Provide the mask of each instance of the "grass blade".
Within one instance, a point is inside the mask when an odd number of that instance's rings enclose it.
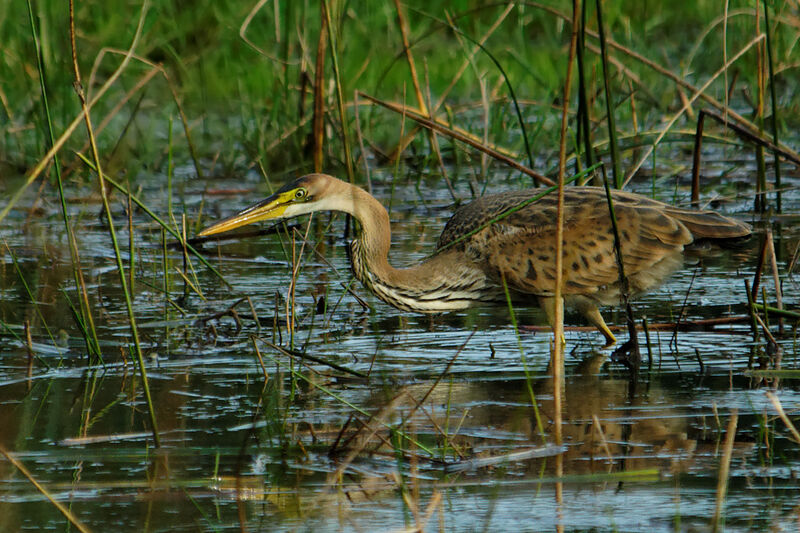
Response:
[[[100,164],[100,158],[94,135],[92,123],[87,100],[82,87],[80,72],[77,60],[77,49],[75,41],[74,12],[74,2],[70,0],[70,35],[72,47],[73,65],[75,80],[75,88],[80,100],[91,146],[104,210],[115,255],[116,264],[130,325],[130,329],[146,401],[155,445],[160,448],[160,442],[154,408],[150,392],[147,374],[137,328],[131,293],[129,289],[109,202],[103,173]],[[146,0],[143,4],[139,23],[131,49],[134,50],[142,29],[148,5]]]

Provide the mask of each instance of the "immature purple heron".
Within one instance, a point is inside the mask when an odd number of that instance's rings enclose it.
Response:
[[[484,196],[456,210],[440,235],[435,254],[411,268],[396,269],[387,262],[391,239],[389,214],[377,200],[363,189],[324,174],[309,174],[287,184],[270,197],[201,231],[200,237],[215,234],[259,221],[285,219],[320,211],[340,211],[350,214],[361,224],[360,236],[350,243],[350,257],[354,275],[381,300],[403,310],[424,313],[439,313],[490,303],[505,302],[503,279],[517,300],[535,297],[552,324],[554,308],[556,193],[531,202],[543,189],[527,189]],[[617,220],[624,269],[631,297],[655,287],[682,264],[683,247],[698,239],[733,239],[750,235],[749,225],[713,212],[678,208],[632,193],[615,190],[611,192]],[[609,345],[617,341],[598,310],[598,305],[614,305],[620,303],[620,288],[612,225],[605,190],[597,187],[567,187],[565,193],[562,293],[566,305],[575,308],[604,335]]]

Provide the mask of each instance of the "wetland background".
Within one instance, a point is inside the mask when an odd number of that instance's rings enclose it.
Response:
[[[53,2],[5,2],[0,7],[0,440],[0,530],[180,531],[459,530],[797,530],[798,500],[797,282],[793,280],[800,238],[797,156],[800,14],[797,2],[545,3],[299,1],[221,2],[80,2]],[[609,181],[669,203],[690,204],[695,152],[698,156],[700,204],[754,224],[755,237],[740,247],[688,255],[685,267],[658,290],[634,302],[636,321],[684,326],[640,333],[644,363],[637,377],[609,359],[596,332],[568,329],[560,416],[564,447],[554,446],[554,386],[548,366],[552,336],[536,306],[513,309],[489,308],[431,318],[407,314],[386,306],[353,282],[344,249],[347,220],[328,214],[206,243],[186,240],[210,222],[258,200],[295,176],[320,169],[366,187],[391,211],[394,265],[409,265],[429,254],[454,205],[484,193],[531,186],[534,180],[520,165],[556,179],[562,146],[568,177],[602,160]],[[608,323],[625,325],[621,309],[603,309]],[[570,77],[566,134],[561,132],[566,78]],[[695,142],[702,109],[721,119],[705,118],[699,150]],[[436,135],[414,118],[435,117]],[[82,116],[82,98],[90,109],[91,129]],[[697,326],[721,317],[730,324]]]

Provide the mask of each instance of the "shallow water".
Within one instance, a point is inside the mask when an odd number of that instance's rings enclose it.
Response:
[[[162,531],[251,529],[268,531],[391,530],[427,523],[427,530],[538,530],[555,528],[672,531],[706,529],[714,512],[722,447],[732,410],[739,414],[724,512],[726,530],[795,530],[800,514],[797,501],[798,449],[765,393],[772,389],[792,418],[800,405],[797,379],[765,381],[748,372],[749,364],[766,363],[764,339],[754,340],[748,323],[721,326],[715,331],[651,331],[651,365],[643,347],[644,369],[635,383],[622,365],[611,362],[596,331],[568,331],[564,406],[564,506],[555,506],[556,474],[554,457],[503,461],[470,469],[470,462],[552,444],[553,388],[547,369],[552,333],[522,329],[518,338],[505,309],[479,309],[432,318],[406,315],[376,300],[356,283],[350,288],[370,306],[366,309],[346,288],[352,281],[343,246],[343,217],[314,216],[294,296],[296,325],[292,342],[286,327],[286,297],[291,275],[291,238],[272,235],[205,245],[207,256],[229,284],[228,288],[194,258],[185,270],[180,251],[169,250],[169,304],[165,296],[160,229],[139,210],[134,211],[135,307],[163,447],[154,449],[141,383],[130,354],[129,328],[107,232],[88,190],[75,192],[69,209],[78,230],[81,261],[105,358],[103,365],[90,365],[67,301],[78,302],[58,205],[46,203],[35,213],[16,211],[0,231],[3,261],[0,270],[0,443],[21,461],[38,481],[93,531]],[[717,210],[756,223],[757,237],[737,249],[688,256],[685,267],[659,289],[634,302],[635,314],[651,324],[745,314],[744,279],[752,279],[765,224],[751,218],[749,198],[716,203]],[[413,263],[429,253],[448,214],[451,200],[445,188],[424,181],[392,184],[387,173],[374,174],[374,194],[388,204],[392,197],[393,261],[397,266]],[[0,461],[0,530],[64,530],[64,517],[8,462]],[[192,221],[202,207],[207,219],[228,214],[265,194],[260,177],[250,173],[244,178],[189,182],[174,204],[177,220],[183,208]],[[796,216],[773,226],[782,277],[800,236]],[[167,208],[162,176],[151,176],[137,193],[150,208],[166,218]],[[797,369],[798,347],[789,325],[778,338],[784,369]],[[686,200],[686,183],[655,182],[657,198]],[[368,378],[277,351],[271,344],[300,350]],[[115,222],[128,259],[123,196],[115,196]],[[543,313],[534,308],[516,310],[521,325],[542,325]],[[784,306],[799,306],[795,280],[784,278]],[[800,195],[792,190],[783,196],[786,213],[800,213]],[[35,298],[33,306],[14,266],[14,256]],[[620,310],[604,309],[609,323],[625,323]],[[203,296],[184,284],[178,270],[186,271]],[[496,175],[492,191],[516,186]],[[296,233],[296,255],[307,226],[303,220]],[[26,347],[25,322],[30,324],[33,358]],[[638,183],[632,189],[649,194],[654,183]],[[785,185],[799,187],[798,177],[784,176]],[[239,301],[233,314],[214,316]],[[580,317],[569,315],[567,325],[581,325]],[[459,193],[468,198],[467,184],[457,183]],[[732,181],[747,179],[745,167]]]

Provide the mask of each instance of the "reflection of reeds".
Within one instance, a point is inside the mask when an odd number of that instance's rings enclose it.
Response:
[[[712,520],[712,531],[716,532],[724,527],[721,521],[723,517],[723,509],[729,480],[730,464],[734,446],[738,420],[738,413],[737,409],[732,409],[730,416],[725,438],[718,476],[715,511]]]
[[[16,255],[6,242],[4,243],[8,252],[12,259],[13,265],[28,298],[53,345],[60,354],[61,349],[55,339],[42,313],[36,297],[32,292],[19,265]],[[25,328],[27,338],[24,343],[21,339],[17,338],[22,344],[27,344],[29,352],[29,356],[34,356],[36,355],[32,348],[30,326],[28,323]],[[46,367],[50,366],[47,362],[36,356],[37,360]],[[13,330],[7,329],[11,332],[16,336]]]

